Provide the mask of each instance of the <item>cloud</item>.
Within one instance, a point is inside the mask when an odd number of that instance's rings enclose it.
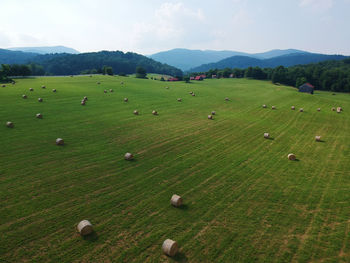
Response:
[[[335,0],[300,0],[299,5],[301,7],[310,9],[315,12],[320,13],[326,12],[327,11],[333,7],[334,1]]]

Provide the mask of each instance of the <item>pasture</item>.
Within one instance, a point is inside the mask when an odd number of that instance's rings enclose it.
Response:
[[[243,79],[224,79],[187,83],[173,83],[124,77],[99,76],[45,77],[29,79],[19,79],[15,85],[8,84],[0,90],[0,262],[350,262],[350,95],[316,91],[314,95],[302,94],[290,87],[274,85],[268,82]],[[178,241],[180,252],[173,258],[165,256],[160,248],[166,238]],[[95,233],[83,238],[76,231],[76,225],[85,218],[93,224]],[[179,194],[183,199],[183,207],[177,208],[169,205],[172,194]],[[126,152],[134,154],[134,161],[123,160]],[[341,114],[330,109],[339,105],[345,110]],[[297,161],[288,161],[288,153],[296,154]],[[65,143],[62,147],[55,144],[56,138],[62,138]],[[84,107],[80,103],[84,96],[89,97]],[[5,127],[8,120],[14,123],[14,128]],[[212,120],[207,119],[212,110],[216,112]],[[321,143],[314,140],[317,135],[322,137]],[[270,139],[264,139],[264,133],[269,133]],[[37,113],[42,113],[42,119],[36,118]],[[154,109],[159,115],[151,115]],[[190,96],[190,90],[197,96]],[[138,109],[138,116],[132,113]]]

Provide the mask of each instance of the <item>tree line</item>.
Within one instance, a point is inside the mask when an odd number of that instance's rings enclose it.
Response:
[[[307,81],[316,88],[314,89],[341,92],[350,92],[350,58],[338,61],[326,61],[304,65],[300,65],[289,67],[280,66],[272,68],[249,67],[245,69],[233,68],[226,68],[221,70],[217,69],[212,69],[208,71],[204,72],[190,73],[186,78],[203,74],[210,78],[215,75],[219,78],[227,78],[231,76],[235,78],[248,78],[262,80],[269,80],[274,83],[278,83],[298,87]]]

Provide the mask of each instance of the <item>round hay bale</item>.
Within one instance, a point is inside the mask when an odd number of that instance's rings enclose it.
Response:
[[[270,139],[270,134],[268,133],[264,133],[264,138],[268,139],[269,137]]]
[[[9,128],[14,128],[14,123],[9,121],[6,123],[6,126]]]
[[[57,138],[56,141],[56,145],[64,145],[64,140],[61,138]]]
[[[189,94],[193,94],[193,91],[190,91]]]
[[[300,107],[299,112],[303,112],[304,111],[302,107],[301,109]]]
[[[262,106],[263,108],[267,108],[267,105],[263,104]]]
[[[85,100],[82,100],[81,102],[81,106],[82,104],[83,106],[86,104]]]
[[[169,89],[169,87],[165,87],[165,89]]]
[[[153,115],[158,115],[158,112],[154,110],[152,112]]]
[[[34,89],[32,88],[30,88],[29,91],[34,91]]]
[[[182,198],[178,195],[177,194],[173,194],[173,197],[172,195],[170,202],[172,203],[170,204],[176,207],[180,207],[181,206],[183,202]]]
[[[43,84],[42,89],[46,89],[46,85],[45,87]]]
[[[55,94],[56,90],[56,89],[52,89],[52,90]]]
[[[315,140],[319,142],[321,141],[321,136],[315,136]]]
[[[113,92],[113,89],[110,89],[110,92]]]
[[[336,109],[337,113],[339,113],[343,110],[342,109],[341,107],[337,107],[337,111]]]
[[[176,255],[179,249],[178,250],[178,246],[177,242],[170,239],[166,239],[163,243],[162,247],[163,253],[167,255],[168,256],[172,257]]]
[[[27,99],[27,95],[23,94],[25,95],[22,95],[23,100],[24,99]]]
[[[229,97],[228,99],[226,96],[225,101],[229,101]]]
[[[216,113],[217,112],[213,111],[212,110],[211,115],[215,115]]]
[[[276,106],[272,106],[271,108],[272,110],[276,109]]]
[[[291,110],[295,110],[295,106],[291,106]]]
[[[124,98],[124,102],[128,102],[128,98]]]
[[[321,109],[319,108],[317,108],[318,113]]]
[[[195,96],[195,93],[192,93],[192,96]]]
[[[104,90],[104,93],[107,93],[107,90]]]
[[[136,110],[134,110],[133,114],[136,115],[138,115],[140,113]]]
[[[87,96],[84,96],[83,100],[87,101],[88,100]]]
[[[87,220],[82,220],[77,226],[77,231],[83,236],[91,234],[93,232],[93,228],[91,223]]]
[[[132,160],[134,158],[133,154],[129,153],[127,153],[124,155],[124,159],[127,160]]]
[[[40,119],[44,118],[43,117],[41,113],[37,113],[39,114],[36,114],[36,118]]]
[[[288,154],[288,159],[293,161],[297,158],[296,157],[293,153],[289,153],[291,154]]]
[[[212,120],[213,118],[213,116],[212,115],[208,115],[208,119]]]
[[[40,102],[43,102],[43,99],[42,98],[38,98],[39,103]]]
[[[336,110],[335,107],[331,107],[333,108],[330,110],[335,111]]]
[[[182,99],[180,98],[177,99],[178,102],[182,102]]]

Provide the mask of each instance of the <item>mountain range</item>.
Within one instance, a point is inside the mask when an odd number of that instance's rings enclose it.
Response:
[[[204,64],[214,63],[227,58],[235,56],[239,56],[260,59],[267,59],[280,56],[291,54],[303,54],[308,52],[300,50],[292,49],[288,49],[284,50],[276,49],[269,51],[261,53],[256,53],[252,54],[243,52],[233,51],[196,50],[182,49],[177,48],[167,51],[156,53],[149,56],[151,58],[157,61],[171,65],[181,69],[181,70],[186,71]]]
[[[67,47],[63,46],[44,46],[40,47],[19,47],[7,48],[7,50],[16,51],[20,51],[33,53],[42,54],[51,54],[60,53],[75,54],[79,54],[80,52],[72,48]]]

